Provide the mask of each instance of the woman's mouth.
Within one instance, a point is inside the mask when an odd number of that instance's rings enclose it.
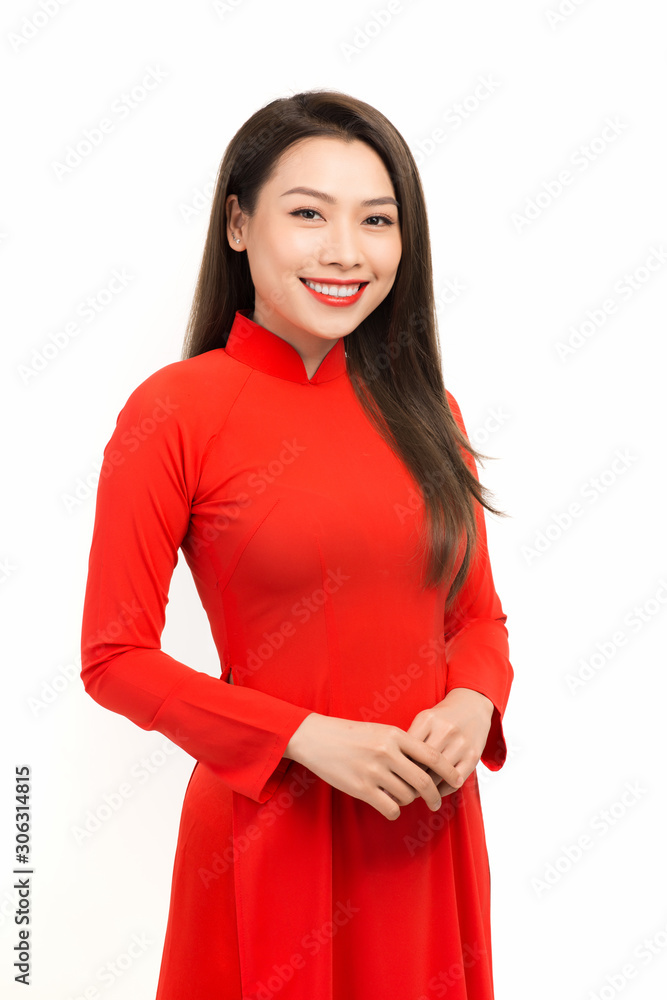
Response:
[[[336,282],[325,283],[309,279],[299,278],[304,286],[317,300],[325,304],[336,306],[345,306],[353,304],[359,300],[368,282],[348,282],[344,283]]]

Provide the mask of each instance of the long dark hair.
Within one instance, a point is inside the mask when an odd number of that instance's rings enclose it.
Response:
[[[237,310],[254,308],[254,289],[247,257],[228,246],[225,204],[229,193],[237,196],[240,208],[250,217],[255,211],[260,190],[280,157],[295,141],[322,136],[364,141],[380,156],[391,178],[398,203],[403,251],[392,290],[376,309],[345,339],[347,369],[355,392],[366,413],[418,483],[426,509],[419,543],[425,545],[428,558],[425,586],[435,586],[450,579],[465,539],[464,556],[448,590],[447,607],[451,606],[469,570],[478,539],[474,501],[499,516],[507,516],[488,502],[489,491],[479,483],[472,462],[490,458],[474,449],[456,423],[446,396],[437,334],[430,245],[425,201],[417,167],[406,142],[388,119],[370,105],[340,91],[312,90],[274,100],[254,113],[238,130],[226,148],[218,172],[207,237],[183,347],[183,360],[225,345]]]

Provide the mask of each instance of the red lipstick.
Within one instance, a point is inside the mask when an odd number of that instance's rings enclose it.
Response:
[[[368,282],[353,282],[330,279],[319,281],[301,278],[301,282],[309,293],[319,301],[325,304],[335,306],[347,306],[356,303],[361,297]],[[305,283],[308,280],[314,283],[328,285],[350,285],[361,284],[358,290],[354,295],[348,296],[336,296],[324,294],[316,291]]]

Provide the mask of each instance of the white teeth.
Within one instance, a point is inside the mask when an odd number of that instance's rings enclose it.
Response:
[[[336,297],[349,297],[357,293],[362,284],[344,286],[338,285],[328,285],[312,282],[304,279],[304,283],[309,287],[319,293]]]

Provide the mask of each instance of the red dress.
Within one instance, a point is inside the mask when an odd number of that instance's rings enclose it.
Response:
[[[455,686],[477,689],[494,702],[492,725],[481,761],[491,770],[500,769],[506,758],[502,721],[512,681],[505,616],[495,589],[487,551],[483,509],[476,505],[482,543],[461,597],[462,614],[445,618],[445,588],[422,588],[418,540],[423,508],[414,480],[365,415],[349,382],[343,337],[331,348],[310,380],[295,348],[238,310],[225,347],[167,365],[148,377],[129,395],[103,454],[83,614],[81,675],[86,692],[101,705],[167,737],[197,760],[184,795],[157,1000],[436,1000],[491,1000],[490,875],[476,771],[433,814],[419,797],[393,821],[282,755],[291,736],[309,712],[408,728],[418,712],[438,702]],[[160,648],[168,591],[180,549],[193,575],[220,658],[220,678],[178,661]],[[449,403],[462,429],[460,410],[450,393]]]

